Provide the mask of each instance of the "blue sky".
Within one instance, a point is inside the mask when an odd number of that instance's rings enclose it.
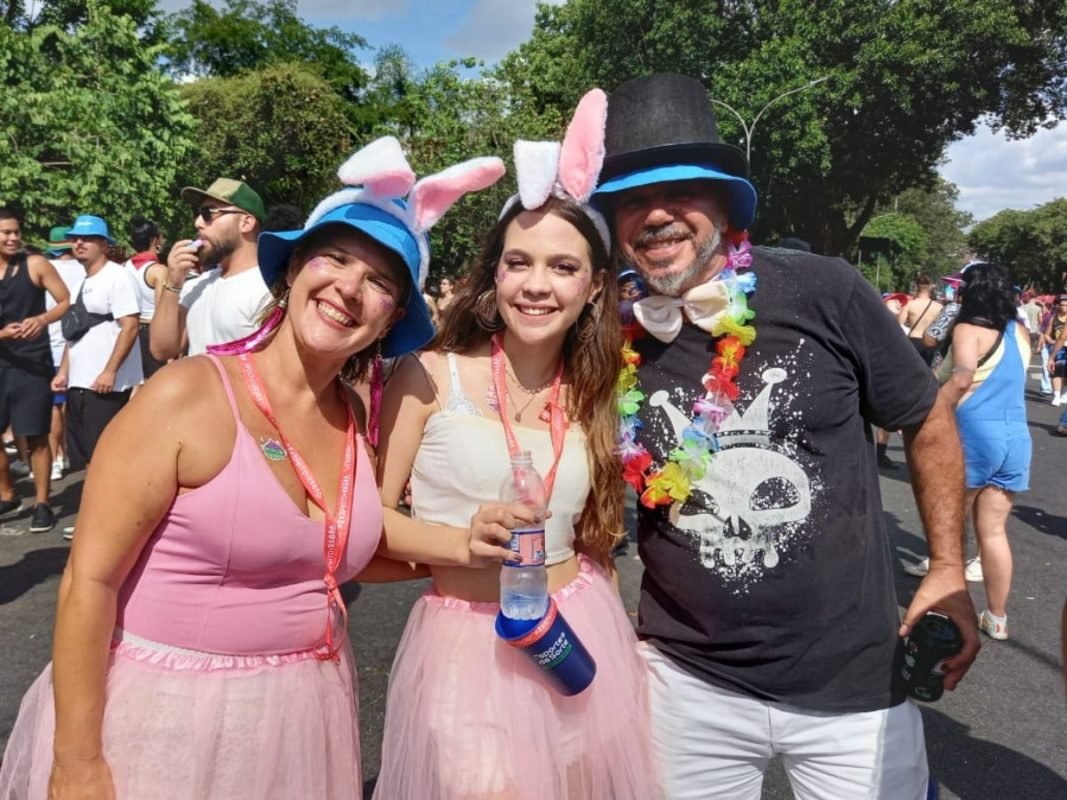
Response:
[[[371,46],[365,60],[373,62],[373,49],[399,43],[419,66],[430,66],[438,61],[473,56],[492,64],[528,37],[532,30],[537,0],[299,0],[298,14],[316,25],[334,25],[361,34]],[[978,221],[1003,208],[1028,209],[1067,194],[1067,123],[1052,130],[1043,130],[1028,140],[1012,141],[983,127],[974,135],[949,146],[941,173],[960,188],[959,207],[972,213]],[[162,0],[161,6],[170,12],[188,5],[188,0]],[[548,0],[555,5],[564,0]]]

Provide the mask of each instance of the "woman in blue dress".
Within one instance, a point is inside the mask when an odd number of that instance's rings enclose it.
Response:
[[[980,629],[995,640],[1008,638],[1006,605],[1012,579],[1012,558],[1006,527],[1016,493],[1028,490],[1031,449],[1024,395],[1029,348],[1029,334],[1017,315],[1010,275],[1005,268],[993,264],[982,263],[971,265],[964,274],[958,320],[952,334],[952,348],[942,367],[942,392],[955,407],[964,454],[967,497],[977,537],[988,606],[980,616]]]

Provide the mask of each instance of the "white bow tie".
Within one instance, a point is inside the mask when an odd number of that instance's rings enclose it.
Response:
[[[676,338],[683,324],[683,313],[695,325],[706,331],[711,332],[715,324],[728,307],[729,298],[725,284],[720,280],[713,280],[688,290],[678,298],[659,295],[652,295],[637,301],[633,305],[634,316],[644,329],[661,341],[669,344]]]

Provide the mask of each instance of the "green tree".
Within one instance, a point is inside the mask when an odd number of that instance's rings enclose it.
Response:
[[[49,226],[82,212],[103,215],[120,234],[129,215],[137,211],[160,217],[173,202],[173,187],[178,166],[191,150],[192,118],[185,112],[174,84],[156,68],[162,52],[159,45],[146,45],[138,31],[138,19],[115,12],[97,0],[82,4],[85,20],[70,27],[41,23],[28,30],[0,24],[0,72],[4,77],[0,108],[0,201],[21,207],[26,216],[26,226],[31,236],[44,234]]]
[[[70,31],[89,21],[89,4],[82,0],[32,0],[28,3],[23,0],[8,0],[0,3],[0,18],[12,28],[28,32],[39,25],[52,25]],[[107,4],[113,14],[130,18],[139,29],[154,28],[161,18],[157,0],[110,0]]]
[[[321,76],[346,100],[358,104],[361,92],[368,83],[368,75],[359,63],[359,52],[368,45],[364,38],[336,27],[320,28],[312,26],[298,16],[296,0],[228,0],[220,11],[204,0],[195,0],[190,7],[171,16],[169,22],[171,30],[170,69],[175,76],[231,77],[272,64],[285,63],[301,63]]]
[[[321,77],[300,64],[278,64],[234,77],[204,79],[182,86],[182,94],[197,122],[197,155],[183,164],[181,184],[204,186],[221,176],[245,180],[259,192],[267,204],[292,203],[306,215],[322,197],[339,188],[335,170],[353,150],[353,130],[345,114],[344,102]]]
[[[382,107],[388,110],[374,130],[374,135],[394,135],[401,140],[417,174],[422,177],[472,157],[497,155],[510,164],[512,145],[516,139],[559,139],[564,129],[556,113],[540,118],[510,112],[507,87],[492,78],[482,78],[472,71],[480,65],[474,59],[440,64],[420,74],[413,74],[402,58],[395,64],[401,72],[379,72],[383,82],[375,87]],[[496,186],[463,199],[431,232],[433,258],[430,281],[432,285],[442,274],[457,275],[478,255],[485,232],[494,224],[505,200],[515,192],[514,178],[506,176]]]
[[[1059,198],[1034,209],[1026,211],[1005,210],[977,224],[972,230],[969,237],[970,244],[980,258],[1000,263],[1011,268],[1016,283],[1034,287],[1041,291],[1059,292],[1064,290],[1067,273],[1067,199]]]
[[[883,234],[877,233],[879,229],[874,223],[891,215],[901,215],[919,227],[923,234],[921,245],[907,253],[915,272],[922,272],[934,278],[957,271],[968,255],[966,229],[973,225],[973,216],[956,208],[959,192],[955,185],[937,176],[933,184],[904,190],[885,205],[880,205],[861,235],[860,246],[864,237]]]
[[[551,106],[572,107],[581,91],[595,84],[609,90],[631,77],[659,71],[679,71],[702,79],[713,98],[730,105],[748,125],[766,108],[748,143],[738,119],[718,106],[721,132],[728,141],[751,146],[753,179],[762,197],[755,235],[769,240],[794,231],[826,253],[847,253],[880,204],[909,188],[930,184],[947,144],[971,132],[983,117],[1017,135],[1026,135],[1067,115],[1067,5],[1060,0],[870,0],[740,0],[726,4],[715,0],[572,0],[564,6],[540,9],[532,38],[504,60],[498,75],[509,83],[517,103],[536,114]],[[779,99],[782,94],[825,77],[816,87]]]
[[[907,289],[919,268],[922,257],[929,247],[929,238],[921,223],[915,217],[903,213],[890,212],[871,218],[859,239],[860,250],[867,249],[868,258],[859,257],[858,263],[863,273],[879,291]]]

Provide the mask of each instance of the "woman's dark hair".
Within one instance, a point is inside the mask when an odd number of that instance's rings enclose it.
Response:
[[[149,250],[151,246],[152,240],[160,235],[159,227],[155,223],[144,216],[139,214],[133,216],[129,224],[129,233],[132,245],[137,252],[141,252]]]
[[[1016,319],[1017,313],[1012,279],[1008,270],[1000,265],[989,263],[979,263],[971,266],[964,272],[961,290],[961,302],[958,322],[969,322],[981,319],[997,330],[1003,330],[1009,321]]]

